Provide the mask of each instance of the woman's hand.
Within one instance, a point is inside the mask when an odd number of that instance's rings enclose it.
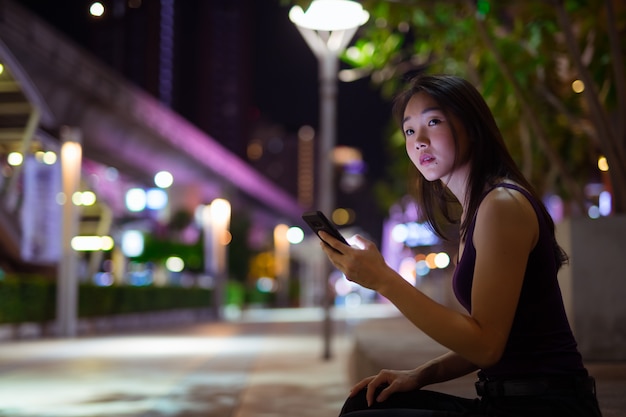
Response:
[[[378,291],[380,286],[384,281],[384,277],[391,271],[373,242],[366,239],[359,235],[354,236],[359,247],[354,247],[348,246],[339,241],[327,233],[321,231],[320,236],[322,239],[321,247],[335,267],[345,274],[348,279],[357,283],[367,288]]]
[[[388,399],[391,394],[398,392],[404,392],[421,389],[425,386],[437,383],[445,382],[468,374],[477,370],[479,368],[454,352],[448,352],[412,370],[381,370],[377,375],[366,378],[355,385],[350,392],[351,397],[367,387],[366,398],[369,407],[375,402],[382,402]]]
[[[369,407],[375,402],[382,402],[389,398],[389,396],[396,392],[404,392],[418,389],[422,387],[419,383],[418,373],[414,370],[381,370],[378,374],[364,379],[351,388],[350,394],[351,398],[363,389],[367,387],[366,398]],[[377,389],[384,386],[385,388],[376,396]]]

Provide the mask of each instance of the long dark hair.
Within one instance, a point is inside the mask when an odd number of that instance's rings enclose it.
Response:
[[[424,92],[434,99],[447,117],[454,116],[465,130],[470,144],[469,159],[470,171],[467,185],[469,189],[464,204],[468,209],[460,226],[460,238],[465,241],[468,227],[474,218],[486,187],[494,185],[503,179],[508,179],[518,184],[530,192],[538,203],[554,238],[554,222],[534,189],[519,169],[507,149],[493,115],[482,96],[472,84],[459,77],[448,75],[431,75],[421,74],[412,79],[407,89],[396,97],[393,107],[393,115],[401,126],[407,104],[413,95]],[[456,221],[449,212],[451,194],[441,181],[428,181],[418,173],[413,192],[419,206],[426,221],[437,235],[446,239],[441,222],[441,214],[449,222]],[[554,240],[555,259],[559,268],[567,260],[567,256]],[[453,130],[457,151],[459,156],[458,134]]]

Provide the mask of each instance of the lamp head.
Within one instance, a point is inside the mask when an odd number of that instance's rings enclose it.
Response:
[[[300,6],[295,6],[290,10],[289,15],[290,20],[297,26],[313,30],[328,31],[346,30],[356,28],[366,23],[369,18],[369,14],[359,3],[349,0],[314,0],[305,13]]]

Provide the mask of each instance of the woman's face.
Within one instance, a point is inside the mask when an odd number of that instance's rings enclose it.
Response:
[[[466,165],[467,155],[467,138],[460,124],[453,118],[447,117],[434,99],[426,93],[421,92],[412,96],[405,109],[402,126],[408,155],[415,166],[428,181],[441,180],[448,184],[454,172]],[[456,159],[457,151],[452,127],[453,125],[459,141],[459,150],[462,154]]]

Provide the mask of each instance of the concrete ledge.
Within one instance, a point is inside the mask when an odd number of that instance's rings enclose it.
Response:
[[[563,295],[568,316],[579,345],[579,350],[585,359],[597,361],[626,361],[626,305],[623,300],[626,296],[626,280],[624,280],[624,255],[626,251],[626,216],[620,215],[596,219],[582,218],[567,219],[557,225],[557,239],[570,257],[570,263],[559,272],[559,280]]]
[[[368,320],[355,327],[353,353],[349,363],[349,381],[354,383],[368,376],[376,374],[382,369],[412,369],[423,363],[447,352],[447,350],[423,333],[402,316],[393,318]],[[472,374],[462,378],[444,383],[430,385],[428,389],[465,397],[475,397],[474,383],[477,378]]]
[[[353,330],[353,342],[352,353],[348,363],[349,382],[353,384],[366,377],[377,373],[382,369],[411,369],[447,351],[411,324],[407,319],[400,317],[367,320],[356,325]],[[597,381],[598,397],[604,417],[623,417],[626,413],[626,362],[621,361],[613,362],[589,362],[585,364],[591,374]],[[471,374],[462,378],[444,383],[429,386],[426,388],[464,397],[475,398],[476,394],[474,388],[475,375]]]

